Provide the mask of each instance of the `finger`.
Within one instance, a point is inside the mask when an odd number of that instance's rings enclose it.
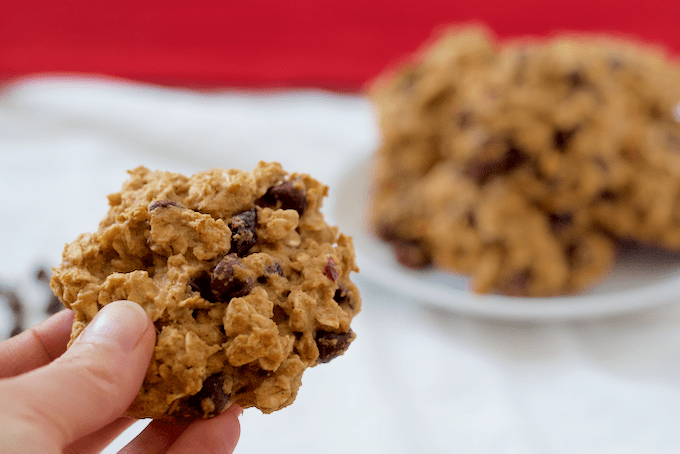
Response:
[[[238,417],[243,410],[236,405],[232,405],[220,415],[210,419],[195,421],[188,425],[180,425],[156,421],[152,421],[147,428],[122,450],[117,454],[130,454],[142,452],[146,454],[182,454],[191,453],[199,454],[204,453],[229,454],[233,452],[240,435],[240,425]]]
[[[70,445],[64,450],[64,454],[98,454],[112,442],[124,431],[137,421],[136,419],[127,417],[122,417],[101,429],[94,432],[78,440]]]
[[[169,454],[203,453],[222,454],[231,454],[234,450],[240,436],[240,423],[237,417],[241,414],[242,409],[235,405],[231,405],[225,412],[214,418],[196,421],[188,426],[167,452]]]
[[[166,453],[171,446],[182,434],[187,428],[189,424],[175,424],[154,420],[136,437],[124,448],[117,453],[120,454],[133,454],[143,452],[146,454],[157,454]]]
[[[0,363],[3,367],[0,371],[0,378],[10,377],[24,373],[49,363],[65,352],[70,336],[73,314],[71,310],[64,309],[35,326],[5,341],[0,344]]]
[[[25,374],[0,381],[0,400],[18,422],[40,433],[22,435],[40,436],[62,449],[82,437],[100,429],[120,417],[132,401],[139,390],[149,363],[155,341],[155,330],[153,324],[140,305],[127,301],[112,302],[103,307],[66,353],[48,365]]]

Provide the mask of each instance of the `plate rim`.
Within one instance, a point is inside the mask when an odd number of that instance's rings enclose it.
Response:
[[[329,193],[330,219],[345,234],[353,237],[357,264],[360,269],[360,276],[418,304],[425,304],[460,313],[488,318],[528,321],[563,321],[598,318],[628,314],[680,301],[680,266],[677,272],[647,285],[594,295],[587,292],[574,295],[547,297],[516,297],[497,294],[479,294],[451,287],[443,291],[443,285],[426,284],[418,275],[423,274],[430,276],[449,274],[453,277],[467,279],[465,276],[440,270],[414,271],[397,265],[395,260],[388,264],[384,264],[368,255],[361,245],[367,243],[386,248],[390,247],[364,229],[347,228],[348,224],[341,221],[339,214],[340,206],[348,193],[345,189],[352,183],[352,189],[370,189],[369,181],[357,177],[368,173],[373,153],[368,153],[342,169],[335,185],[335,190]],[[367,199],[353,205],[362,207],[355,215],[364,222]]]

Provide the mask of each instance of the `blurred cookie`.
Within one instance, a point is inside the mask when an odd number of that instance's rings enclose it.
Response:
[[[371,92],[378,111],[382,142],[376,156],[372,217],[375,232],[393,245],[398,259],[407,266],[421,267],[429,264],[472,276],[473,291],[535,296],[555,295],[580,291],[598,282],[612,268],[617,237],[680,250],[680,125],[677,105],[680,100],[680,70],[661,50],[603,37],[563,36],[548,40],[518,40],[498,46],[485,29],[467,28],[450,31],[428,47],[416,62],[380,78]]]
[[[65,248],[61,265],[54,268],[51,285],[58,298],[76,313],[72,333],[72,342],[106,303],[126,298],[143,306],[156,326],[157,339],[152,361],[141,389],[127,412],[128,416],[179,421],[217,415],[232,403],[270,413],[294,402],[305,369],[341,356],[355,337],[349,323],[360,310],[361,300],[356,286],[350,281],[350,272],[357,271],[352,240],[328,225],[319,210],[328,188],[306,174],[287,174],[278,163],[261,163],[251,172],[215,169],[186,177],[180,174],[135,168],[120,192],[109,195],[110,210],[95,233],[83,234]]]

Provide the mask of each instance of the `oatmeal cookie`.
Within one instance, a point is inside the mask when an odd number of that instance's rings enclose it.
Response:
[[[375,158],[372,224],[378,235],[393,245],[399,262],[418,268],[429,264],[472,276],[473,291],[535,296],[555,295],[581,291],[599,281],[612,268],[618,238],[643,242],[677,250],[680,244],[680,69],[661,49],[605,37],[565,35],[548,40],[518,40],[498,45],[487,30],[480,28],[453,29],[426,48],[417,60],[378,79],[371,92],[379,117],[381,144]]]
[[[153,171],[140,167],[133,170],[121,191],[108,196],[110,208],[96,232],[83,234],[65,247],[62,264],[54,268],[51,286],[59,299],[75,312],[71,343],[102,307],[115,300],[126,299],[142,305],[155,324],[157,337],[153,358],[140,391],[127,412],[128,416],[176,421],[215,416],[234,402],[242,407],[256,407],[267,413],[283,408],[295,400],[304,370],[343,354],[355,337],[349,323],[360,310],[361,301],[357,288],[350,280],[350,272],[357,271],[352,240],[325,222],[319,210],[328,188],[306,174],[287,174],[278,163],[259,163],[253,171],[214,169],[187,177],[176,173]]]

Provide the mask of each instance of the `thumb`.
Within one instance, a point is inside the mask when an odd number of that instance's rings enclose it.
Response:
[[[142,384],[153,351],[155,340],[155,328],[141,305],[128,301],[117,301],[104,306],[68,350],[60,357],[48,365],[23,375],[3,381],[0,387],[0,396],[6,409],[10,409],[16,421],[23,421],[33,437],[41,437],[46,445],[62,448],[84,436],[105,426],[120,417],[135,397]]]

